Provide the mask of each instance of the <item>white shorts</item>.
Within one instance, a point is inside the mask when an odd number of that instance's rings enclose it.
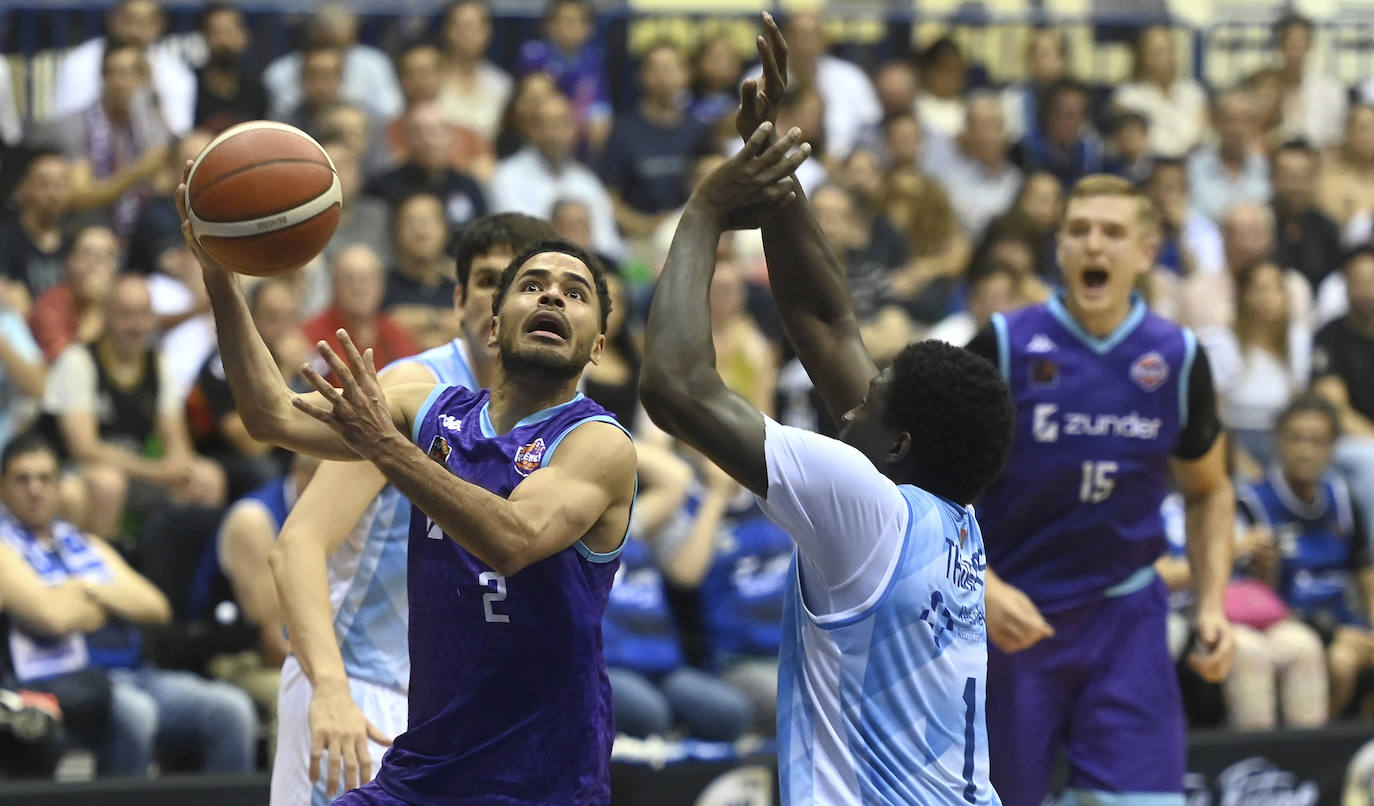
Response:
[[[270,806],[325,806],[328,802],[323,780],[312,787],[309,776],[310,746],[309,709],[314,689],[295,657],[291,654],[283,663],[278,699],[276,754],[272,768]],[[408,704],[406,694],[391,688],[352,678],[349,683],[352,696],[368,720],[385,734],[394,737],[403,732],[407,727]],[[370,741],[371,772],[375,776],[387,747]],[[321,775],[325,772],[328,753],[321,757]],[[343,792],[341,782],[336,795]]]

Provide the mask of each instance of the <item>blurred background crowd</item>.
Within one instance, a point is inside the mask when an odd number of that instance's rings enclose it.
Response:
[[[281,485],[289,502],[314,468],[248,437],[224,378],[198,267],[183,242],[172,198],[183,165],[228,125],[267,117],[304,128],[326,148],[343,183],[343,216],[333,243],[303,271],[251,284],[252,315],[288,380],[340,326],[385,363],[459,336],[454,288],[493,280],[456,267],[467,227],[488,213],[519,212],[540,218],[617,269],[607,358],[589,370],[585,389],[639,438],[642,500],[605,623],[620,733],[729,743],[773,731],[779,614],[792,544],[725,475],[670,446],[639,411],[636,393],[642,316],[692,182],[738,147],[732,118],[753,40],[704,27],[689,38],[637,36],[630,60],[608,58],[604,27],[586,0],[549,0],[527,39],[495,43],[492,14],[481,0],[463,0],[388,30],[407,33],[367,43],[349,6],[320,2],[278,53],[252,35],[252,16],[231,3],[205,3],[175,32],[158,0],[121,0],[103,12],[103,32],[58,53],[42,81],[0,70],[0,446],[0,608],[8,635],[0,659],[4,773],[42,777],[85,753],[89,774],[143,775],[156,768],[250,771],[268,759],[278,668],[288,649],[266,559],[279,525],[261,503],[265,485]],[[1185,679],[1192,723],[1258,730],[1374,717],[1374,582],[1367,525],[1374,520],[1374,82],[1341,81],[1312,56],[1318,25],[1276,8],[1263,62],[1202,81],[1187,36],[1166,24],[1131,27],[1129,74],[1119,82],[1079,73],[1066,29],[1037,26],[1019,38],[1014,81],[996,81],[954,33],[918,37],[900,52],[843,59],[829,41],[835,20],[807,11],[784,15],[792,78],[778,125],[799,127],[815,151],[798,176],[834,249],[843,259],[869,348],[881,363],[914,338],[965,344],[996,312],[1047,299],[1057,283],[1054,237],[1067,188],[1088,173],[1117,173],[1142,187],[1164,214],[1157,265],[1139,289],[1152,308],[1192,328],[1211,359],[1239,487],[1236,579],[1227,605],[1241,629],[1236,674],[1221,688]],[[717,358],[730,384],[781,422],[834,433],[772,311],[757,232],[723,240],[711,298]],[[80,577],[81,552],[27,554],[3,534],[60,518],[108,542],[113,579]],[[1186,650],[1187,569],[1181,544],[1158,568],[1180,595],[1176,652]],[[1168,501],[1161,517],[1181,536],[1179,503]]]

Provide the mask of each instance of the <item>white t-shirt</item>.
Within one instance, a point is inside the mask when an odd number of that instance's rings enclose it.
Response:
[[[871,461],[856,449],[836,439],[781,424],[765,416],[765,453],[768,475],[767,498],[758,499],[763,513],[786,531],[797,544],[804,596],[810,612],[822,617],[867,609],[884,589],[899,561],[910,512],[907,504],[896,484],[878,471]]]
[[[41,407],[44,413],[57,415],[81,413],[98,413],[97,376],[96,365],[89,349],[84,344],[67,347],[57,358],[47,376]],[[182,400],[176,392],[175,380],[168,370],[167,361],[158,360],[160,370],[157,409],[160,416],[179,415]]]

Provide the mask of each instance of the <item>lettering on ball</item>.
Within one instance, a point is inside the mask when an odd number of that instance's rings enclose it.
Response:
[[[258,222],[255,229],[262,231],[276,228],[280,226],[288,223],[288,216],[283,214],[275,217]]]

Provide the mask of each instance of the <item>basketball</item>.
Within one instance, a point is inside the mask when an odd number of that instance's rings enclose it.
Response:
[[[227,268],[240,273],[261,276],[273,275],[299,268],[319,254],[331,238],[339,222],[342,200],[340,181],[330,159],[319,143],[298,128],[277,122],[255,121],[233,126],[216,137],[195,159],[187,179],[187,207],[193,234],[204,249]]]

